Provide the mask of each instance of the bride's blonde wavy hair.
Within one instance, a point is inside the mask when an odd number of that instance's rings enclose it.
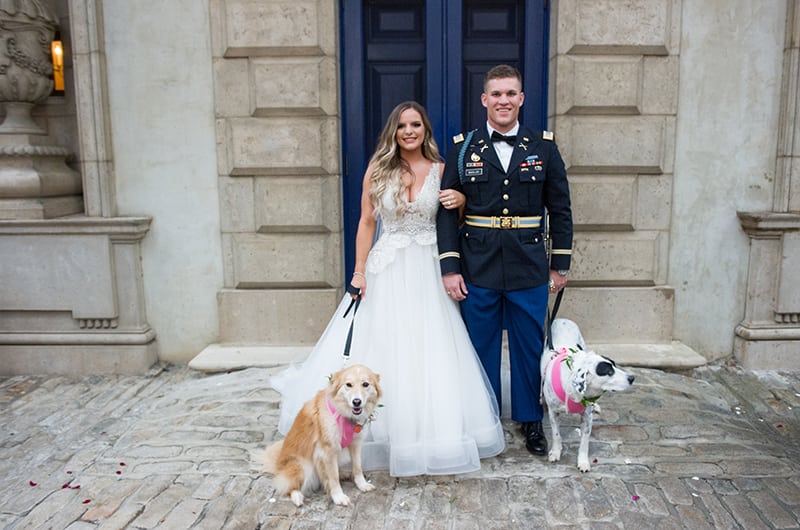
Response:
[[[397,143],[396,136],[401,114],[406,110],[411,109],[415,110],[420,114],[425,131],[421,148],[423,157],[434,163],[440,163],[441,159],[438,147],[432,135],[432,127],[428,116],[423,106],[413,101],[407,101],[399,104],[392,110],[380,135],[377,147],[370,161],[374,171],[369,175],[370,183],[369,199],[374,209],[374,215],[377,216],[382,203],[383,196],[391,186],[394,190],[394,202],[397,206],[396,215],[403,216],[405,209],[404,195],[407,188],[402,182],[402,174],[403,170],[413,173],[408,163],[401,158],[401,150]]]

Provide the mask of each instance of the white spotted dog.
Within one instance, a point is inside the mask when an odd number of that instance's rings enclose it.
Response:
[[[262,465],[262,470],[274,475],[274,487],[280,496],[288,493],[295,506],[303,505],[304,496],[322,485],[335,504],[345,506],[350,504],[350,498],[343,492],[340,482],[339,464],[344,448],[348,450],[351,463],[353,480],[361,492],[373,491],[375,487],[364,478],[361,461],[362,429],[372,418],[382,393],[379,383],[381,377],[363,365],[352,365],[333,374],[327,387],[319,391],[313,398],[306,402],[296,417],[285,439],[269,446],[266,450],[254,455],[256,462]]]
[[[562,442],[559,426],[559,415],[565,413],[582,414],[577,466],[583,473],[591,469],[588,455],[589,443],[592,427],[592,412],[595,407],[599,413],[599,407],[595,403],[604,392],[627,391],[634,381],[634,376],[617,367],[613,360],[586,349],[584,340],[576,323],[569,319],[554,319],[550,327],[550,336],[552,340],[552,349],[544,351],[541,360],[542,388],[542,402],[547,408],[552,431],[552,443],[548,458],[551,463],[561,460]]]

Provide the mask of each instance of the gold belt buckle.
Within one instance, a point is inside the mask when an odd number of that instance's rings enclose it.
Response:
[[[499,217],[500,223],[500,228],[503,229],[509,229],[513,228],[513,217]]]

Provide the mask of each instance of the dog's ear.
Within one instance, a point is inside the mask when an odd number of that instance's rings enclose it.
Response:
[[[613,364],[609,362],[604,360],[599,362],[596,367],[596,374],[599,376],[612,376],[615,372]]]
[[[329,380],[328,390],[332,393],[335,393],[342,384],[343,372],[345,370],[339,370],[332,375]]]

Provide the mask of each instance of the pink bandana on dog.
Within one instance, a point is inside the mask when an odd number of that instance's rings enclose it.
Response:
[[[341,447],[344,448],[348,447],[352,442],[354,437],[354,433],[357,433],[361,431],[361,425],[355,424],[350,421],[337,412],[330,400],[327,400],[326,402],[330,412],[334,417],[341,431]]]
[[[560,401],[566,403],[568,413],[583,413],[585,409],[585,406],[567,397],[562,384],[561,373],[561,364],[569,354],[565,351],[550,361],[554,364],[551,373],[551,381],[554,392]]]

